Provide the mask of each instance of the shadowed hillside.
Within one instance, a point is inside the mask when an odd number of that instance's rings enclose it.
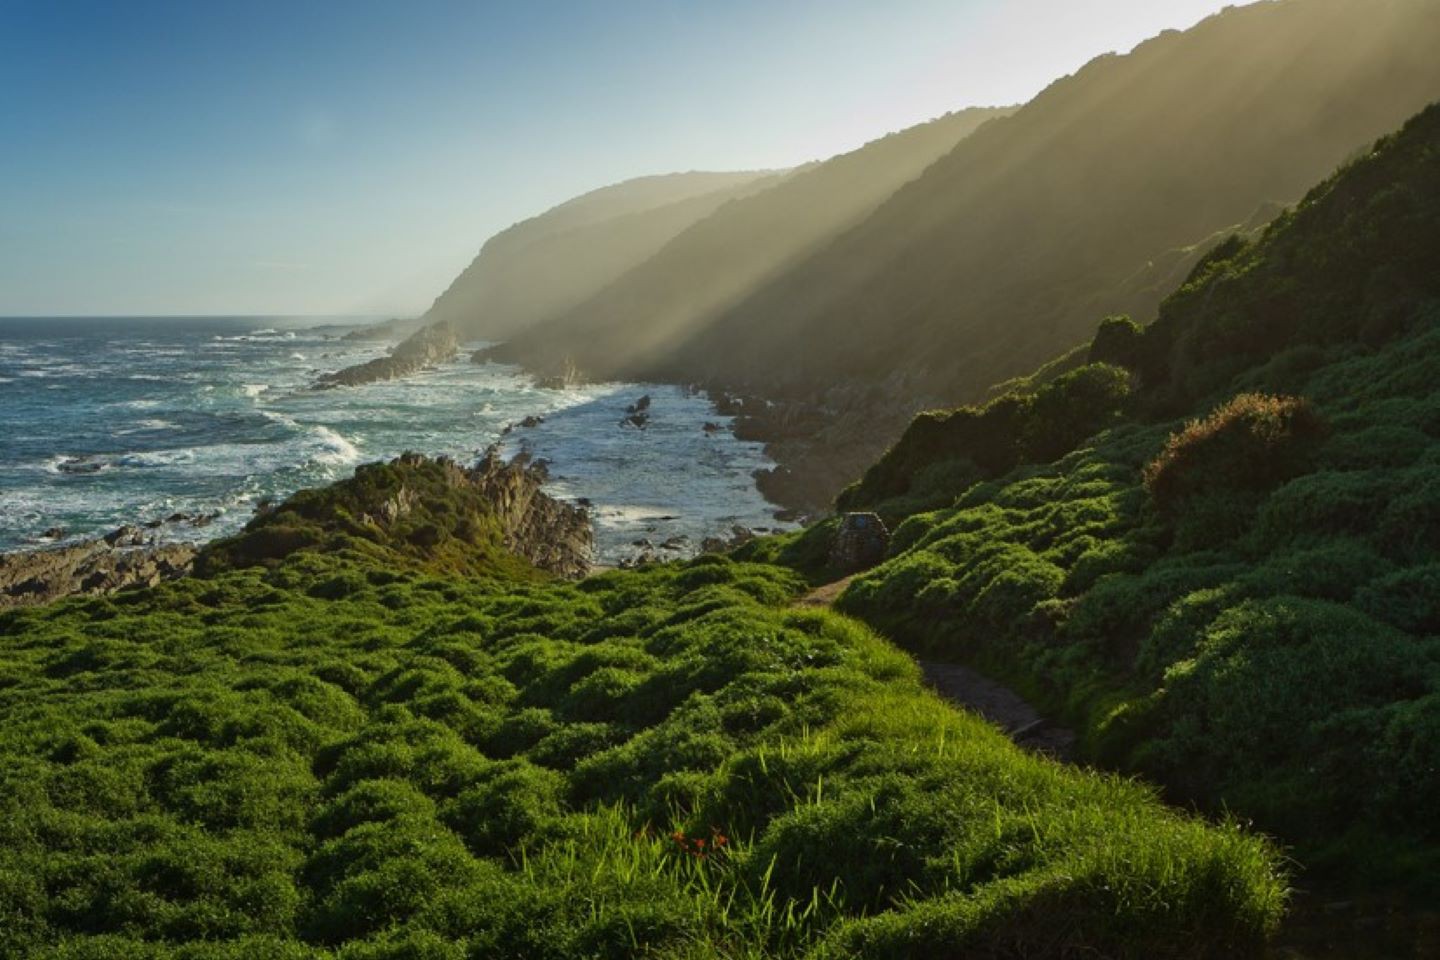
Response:
[[[593,191],[491,237],[476,258],[438,299],[427,313],[426,321],[448,321],[467,338],[500,340],[536,322],[557,315],[594,294],[623,273],[647,259],[676,235],[729,201],[781,180],[784,175],[765,172],[692,173],[642,178]]]
[[[758,216],[744,237],[720,230],[730,217],[761,209],[775,190],[697,225],[650,262],[556,324],[508,346],[502,355],[539,369],[573,369],[592,376],[693,382],[785,402],[750,425],[782,465],[761,487],[775,500],[808,509],[822,509],[845,480],[885,449],[918,409],[982,398],[991,384],[1029,372],[1062,349],[1081,343],[1100,317],[1121,312],[1145,318],[1218,236],[1259,222],[1440,94],[1440,7],[1429,0],[1267,0],[1218,14],[1186,32],[1169,32],[1124,55],[1107,55],[1057,82],[1013,115],[986,123],[849,230],[823,241],[797,263],[761,263],[773,250]],[[736,279],[754,277],[756,289],[736,301]],[[783,186],[798,194],[807,178],[801,174]],[[748,252],[723,251],[725,237]]]

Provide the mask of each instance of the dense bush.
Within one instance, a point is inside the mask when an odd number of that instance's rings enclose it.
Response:
[[[1313,464],[1314,454],[1327,434],[1327,426],[1306,399],[1244,393],[1231,399],[1203,419],[1192,421],[1170,437],[1160,455],[1144,470],[1144,484],[1160,509],[1173,512],[1198,494],[1221,495],[1237,492],[1264,492],[1307,471]]]
[[[946,504],[964,484],[1001,475],[1022,463],[1044,464],[1057,459],[1116,418],[1130,393],[1130,377],[1122,368],[1101,363],[1082,366],[1038,387],[1034,392],[1009,393],[980,408],[970,407],[919,415],[899,441],[860,480],[841,494],[836,503],[839,510],[875,509],[893,519]],[[948,480],[956,484],[947,490],[943,485]]]

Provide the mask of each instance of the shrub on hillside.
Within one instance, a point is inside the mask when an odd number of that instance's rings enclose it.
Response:
[[[1144,338],[1143,328],[1127,315],[1108,317],[1102,322],[1090,346],[1087,360],[1091,364],[1107,364],[1129,369],[1135,369],[1139,361]]]
[[[1160,509],[1173,512],[1194,495],[1222,490],[1265,491],[1305,472],[1311,466],[1316,449],[1329,432],[1323,419],[1304,398],[1242,393],[1202,419],[1193,421],[1171,436],[1162,453],[1145,468],[1143,482]]]

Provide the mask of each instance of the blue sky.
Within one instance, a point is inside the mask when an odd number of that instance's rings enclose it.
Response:
[[[1166,27],[1185,28],[1224,5],[1223,0],[660,0],[517,0],[513,2],[226,0],[0,0],[0,315],[413,313],[423,309],[493,232],[588,189],[631,177],[678,170],[774,168],[833,155],[877,136],[964,106],[1020,102],[1100,53],[1129,48]]]

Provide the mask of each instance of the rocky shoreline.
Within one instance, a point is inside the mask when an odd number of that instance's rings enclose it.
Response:
[[[500,456],[498,445],[492,445],[477,466],[464,474],[464,481],[478,486],[485,498],[491,502],[501,522],[506,548],[539,568],[562,578],[577,579],[590,573],[594,554],[594,529],[588,510],[566,504],[544,492],[543,487],[549,477],[547,465],[522,454],[507,462]]]
[[[178,543],[158,544],[138,527],[124,526],[102,537],[71,544],[0,554],[0,608],[41,605],[68,596],[97,596],[131,588],[147,587],[190,574],[199,551],[194,545]]]

